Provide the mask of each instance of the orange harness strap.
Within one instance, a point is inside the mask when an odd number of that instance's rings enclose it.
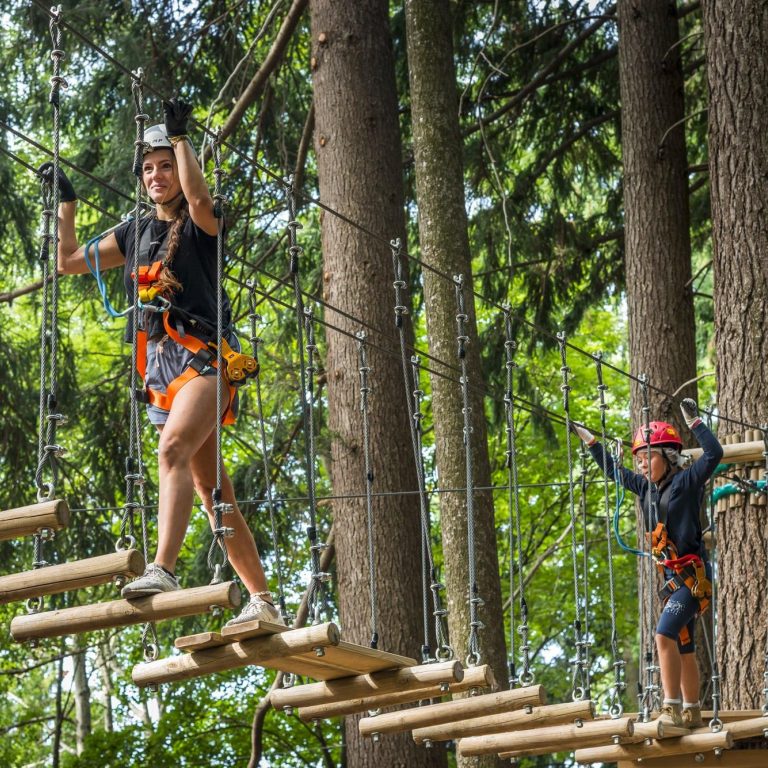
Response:
[[[169,412],[176,393],[186,384],[200,374],[192,365],[188,365],[183,372],[169,383],[165,394],[145,387],[149,403]],[[212,356],[207,365],[215,369],[217,365],[215,352],[211,352],[211,346],[192,335],[181,336],[168,320],[168,312],[163,314],[163,322],[166,332],[171,339],[195,355],[204,350],[208,351]],[[144,380],[146,380],[147,348],[147,339],[145,330],[138,330],[137,369]],[[233,404],[236,392],[236,388],[227,380],[226,382],[229,394],[227,407],[222,420],[222,425],[230,425],[235,423],[235,417],[233,411]]]

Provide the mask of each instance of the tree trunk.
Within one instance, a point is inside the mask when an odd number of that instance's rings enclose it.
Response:
[[[684,100],[678,26],[673,4],[666,0],[619,0],[619,52],[622,123],[622,142],[625,221],[626,277],[629,319],[630,363],[632,374],[648,373],[652,385],[669,393],[696,376],[695,328],[692,290],[688,283],[691,277],[691,259],[687,173],[684,127]],[[650,390],[650,418],[671,421],[686,434],[677,409],[667,396]],[[632,385],[632,409],[635,426],[641,422],[641,400],[637,384]],[[696,397],[696,388],[693,384],[680,393],[680,397]]]
[[[453,61],[449,0],[407,0],[405,5],[414,156],[421,260],[444,275],[463,275],[465,282],[466,331],[469,338],[466,351],[471,417],[471,447],[475,486],[491,486],[482,380],[472,286],[471,260],[465,207],[461,136],[459,126],[456,76]],[[457,307],[453,283],[425,268],[423,279],[430,354],[455,367],[437,372],[449,375],[450,379],[431,373],[432,403],[438,473],[441,487],[466,488],[467,476],[465,460],[463,402],[459,379],[457,349]],[[492,495],[488,492],[473,493],[476,580],[477,592],[486,603],[478,609],[478,618],[486,624],[478,633],[483,662],[492,664],[497,681],[503,685],[507,677],[499,567]],[[460,659],[467,658],[470,623],[467,500],[464,494],[445,493],[440,496],[440,508],[450,640]],[[496,757],[484,758],[459,758],[459,765],[495,764]]]
[[[619,50],[625,232],[625,263],[629,325],[630,367],[632,375],[648,374],[650,385],[670,394],[696,376],[696,357],[693,294],[690,286],[691,264],[687,170],[684,125],[684,81],[681,67],[678,24],[674,4],[666,0],[618,0]],[[640,654],[654,650],[654,630],[661,606],[655,596],[662,579],[642,558],[637,566],[644,569],[644,584],[651,587],[641,600],[652,600],[652,611],[642,610],[644,644]],[[690,436],[671,397],[649,387],[647,419],[673,422],[685,441]],[[646,422],[641,387],[632,381],[630,398],[634,430]],[[696,397],[697,387],[694,383],[681,390],[679,397]],[[643,660],[640,683],[644,687],[647,682]],[[644,535],[638,506],[638,536]],[[706,656],[699,652],[700,667],[707,663]]]
[[[768,340],[768,263],[768,220],[765,209],[768,198],[768,145],[764,136],[768,122],[768,7],[763,0],[704,0],[703,9],[709,91],[709,163],[712,213],[716,349],[719,410],[722,415],[760,426],[768,421],[766,398],[768,384],[765,351]],[[763,706],[762,696],[768,603],[764,586],[766,575],[766,506],[754,504],[755,496],[737,497],[724,514],[718,514],[719,631],[717,653],[722,681],[724,707],[737,709]],[[738,427],[724,423],[720,432],[736,432]]]
[[[91,719],[90,690],[88,682],[85,651],[77,651],[72,655],[73,663],[73,689],[75,705],[76,729],[76,751],[78,755],[82,754],[87,739],[91,732]]]
[[[311,0],[312,62],[316,116],[315,142],[321,201],[384,240],[380,242],[328,212],[322,219],[323,293],[326,301],[375,328],[391,330],[382,346],[395,348],[391,254],[387,243],[396,236],[405,239],[402,166],[394,67],[386,0]],[[416,495],[376,497],[374,503],[375,568],[379,597],[380,649],[419,658],[421,632],[420,518]],[[380,352],[382,338],[369,330],[369,382],[372,389],[368,404],[374,492],[417,489],[400,361]],[[366,487],[357,346],[354,339],[330,330],[327,335],[327,357],[329,426],[332,437],[330,472],[335,495],[362,494]],[[340,610],[344,638],[366,645],[371,641],[365,498],[334,501]],[[375,746],[358,735],[357,718],[347,718],[345,726],[347,764],[352,768],[445,765],[444,751],[418,749],[408,733],[387,737]],[[353,335],[362,327],[328,308],[325,319]]]

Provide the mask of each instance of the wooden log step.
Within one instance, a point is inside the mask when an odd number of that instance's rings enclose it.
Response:
[[[531,708],[474,718],[466,719],[440,725],[415,729],[412,734],[415,742],[419,744],[426,742],[436,742],[532,728],[538,726],[546,726],[571,723],[577,720],[592,720],[594,716],[594,704],[590,701],[578,701]]]
[[[618,762],[618,768],[765,768],[768,764],[768,756],[764,750],[732,749],[718,754],[712,751],[650,759],[644,759],[640,762],[632,761],[622,761]]]
[[[69,635],[75,635],[97,630],[205,613],[215,606],[231,609],[239,606],[241,598],[240,591],[234,581],[219,584],[168,592],[138,599],[113,601],[73,607],[15,617],[11,623],[11,636],[19,642]]]
[[[330,703],[300,708],[297,713],[300,719],[307,722],[341,716],[414,702],[442,697],[445,693],[439,684],[418,690],[369,696],[336,703]],[[457,693],[469,691],[473,689],[495,688],[495,681],[492,670],[487,664],[465,669],[462,681],[450,684],[450,693]]]
[[[434,705],[379,715],[375,717],[362,718],[359,723],[360,733],[365,736],[397,732],[455,721],[461,719],[495,714],[506,711],[544,704],[546,700],[546,694],[542,686],[534,686],[469,697]]]
[[[370,696],[421,689],[432,686],[447,685],[463,680],[464,671],[459,661],[448,661],[343,678],[335,680],[291,687],[273,691],[270,698],[273,708],[281,710],[287,707],[291,709],[345,701]]]
[[[557,725],[516,731],[509,733],[497,733],[460,739],[457,746],[458,752],[461,756],[475,756],[521,750],[545,748],[552,752],[579,747],[586,742],[591,744],[595,742],[604,743],[623,737],[632,737],[634,732],[632,718],[625,717],[616,719],[589,721],[578,724]]]
[[[61,499],[56,499],[0,512],[0,540],[6,540],[35,534],[44,529],[59,530],[68,525],[70,515],[67,503]]]
[[[726,722],[724,727],[732,736],[734,740],[759,737],[763,736],[768,729],[768,716],[761,716],[753,718]],[[710,729],[696,729],[694,733],[699,734]]]
[[[575,753],[575,758],[578,763],[611,762],[622,760],[637,760],[642,759],[645,766],[645,759],[652,758],[705,752],[717,749],[730,749],[733,744],[733,738],[729,732],[725,730],[719,733],[693,734],[677,738],[640,744],[616,745],[579,749]]]
[[[728,444],[723,444],[723,456],[721,463],[733,464],[736,463],[761,462],[764,460],[763,453],[765,446],[762,440]],[[684,449],[682,453],[689,456],[694,460],[698,459],[704,452],[701,448]]]
[[[634,727],[635,735],[646,739],[663,739],[691,735],[691,729],[680,726],[666,725],[658,720],[652,720],[648,722],[635,722]]]
[[[340,634],[337,626],[331,622],[242,640],[181,655],[140,664],[133,668],[132,677],[135,684],[143,686],[189,679],[226,670],[255,665],[277,669],[290,664],[292,658],[298,656],[306,662],[302,654],[314,654],[316,648],[326,648],[340,642]]]
[[[145,564],[144,556],[139,550],[129,549],[96,557],[54,565],[0,577],[0,604],[66,592],[107,583],[117,576],[138,577],[144,572]]]

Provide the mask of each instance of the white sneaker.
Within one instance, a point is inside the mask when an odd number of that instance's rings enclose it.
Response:
[[[170,592],[180,589],[177,579],[168,573],[163,568],[153,563],[146,565],[145,574],[124,586],[121,592],[122,597],[127,599],[143,597],[165,592]]]
[[[265,601],[257,595],[252,595],[249,601],[245,606],[240,614],[226,623],[224,627],[228,627],[256,620],[268,622],[282,626],[286,626],[278,608]]]

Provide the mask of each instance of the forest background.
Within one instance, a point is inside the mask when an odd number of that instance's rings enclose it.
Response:
[[[760,3],[574,2],[231,1],[63,3],[62,32],[61,150],[78,193],[80,237],[96,235],[133,209],[134,108],[130,72],[143,68],[149,123],[161,120],[160,99],[178,94],[195,105],[195,146],[201,147],[203,125],[223,131],[228,231],[227,286],[241,338],[260,337],[261,386],[270,478],[265,477],[255,385],[243,390],[238,426],[225,432],[223,453],[274,583],[280,567],[289,606],[296,607],[308,580],[306,439],[300,404],[298,332],[289,253],[287,179],[297,188],[301,288],[316,317],[317,363],[314,379],[318,528],[334,542],[327,615],[338,617],[346,638],[366,644],[371,635],[357,330],[368,339],[376,555],[380,648],[420,656],[422,600],[417,489],[397,331],[390,240],[401,237],[407,270],[407,347],[422,357],[424,456],[437,578],[445,581],[451,645],[465,659],[468,633],[464,430],[453,274],[472,279],[468,312],[477,527],[476,565],[482,594],[480,650],[506,686],[506,660],[531,670],[554,701],[571,699],[577,620],[588,618],[592,699],[608,703],[617,659],[627,661],[625,707],[635,709],[640,648],[636,562],[623,552],[612,559],[615,605],[611,604],[606,522],[615,502],[565,429],[566,414],[599,433],[602,421],[594,355],[603,353],[607,435],[628,441],[642,413],[639,373],[649,374],[651,416],[676,420],[678,398],[689,394],[720,415],[720,436],[766,422],[761,349],[765,341],[766,229],[760,213],[768,179],[765,143],[768,74],[759,54],[768,44],[768,16]],[[130,683],[130,667],[143,658],[140,627],[25,647],[12,643],[7,626],[23,605],[0,607],[0,757],[10,766],[224,765],[361,766],[454,764],[451,749],[415,750],[407,736],[374,747],[356,737],[354,722],[307,725],[263,706],[273,675],[256,668],[142,692]],[[41,301],[39,184],[33,172],[52,148],[50,14],[43,3],[3,4],[0,179],[8,194],[0,215],[1,509],[33,502],[36,492]],[[120,324],[105,315],[94,279],[85,275],[60,281],[58,404],[70,422],[61,429],[60,492],[74,509],[73,522],[45,551],[54,562],[111,552],[123,513],[127,443],[129,359]],[[717,650],[728,707],[757,707],[765,638],[763,595],[752,589],[744,601],[728,601],[727,626]],[[765,531],[756,499],[744,497],[737,527],[724,518],[723,589],[765,573]],[[207,584],[210,532],[200,511],[194,515],[179,566],[183,585]],[[1,542],[3,573],[22,571],[33,562],[32,543]],[[175,637],[211,626],[204,617],[157,625],[162,650],[169,653]],[[518,492],[510,491],[507,416],[514,420]],[[111,587],[54,599],[59,606],[115,597]],[[155,437],[146,430],[143,445],[153,499]],[[120,274],[105,277],[111,301],[124,307]],[[270,537],[267,487],[274,493],[278,547]],[[626,503],[621,531],[634,541],[634,508]],[[572,764],[562,756],[529,759],[531,767]],[[520,660],[523,604],[531,658]]]

